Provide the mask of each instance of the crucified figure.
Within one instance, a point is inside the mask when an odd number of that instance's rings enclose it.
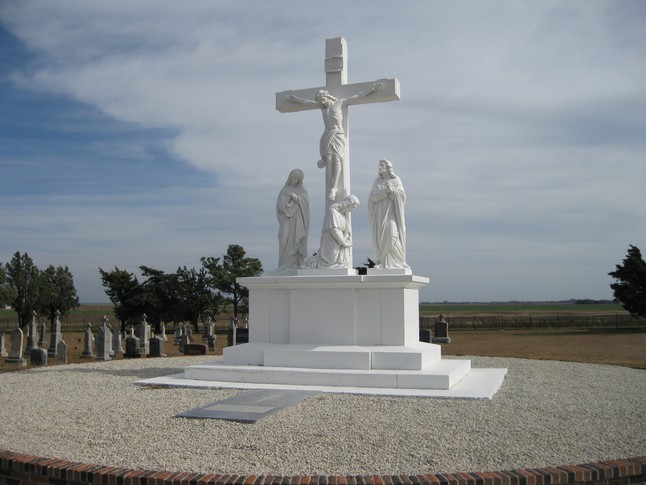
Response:
[[[335,201],[347,139],[343,124],[343,109],[350,101],[367,96],[380,90],[384,84],[380,82],[374,82],[370,88],[347,98],[337,98],[325,90],[319,90],[314,100],[304,99],[291,94],[286,96],[288,101],[305,105],[315,105],[321,109],[325,128],[320,140],[320,160],[316,163],[319,168],[326,168],[326,179],[329,184],[329,191],[327,196],[330,201]]]

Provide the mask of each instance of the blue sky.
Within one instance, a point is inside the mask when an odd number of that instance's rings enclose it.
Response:
[[[141,264],[173,272],[178,266],[198,267],[201,256],[222,256],[230,243],[240,244],[270,271],[277,263],[275,199],[291,168],[302,168],[311,200],[310,252],[316,251],[322,219],[323,172],[316,168],[322,120],[316,112],[281,114],[275,110],[275,92],[323,85],[324,39],[343,35],[348,42],[350,83],[397,76],[401,84],[402,101],[350,107],[352,191],[365,202],[381,158],[391,159],[407,190],[408,260],[415,273],[432,278],[420,298],[431,301],[552,300],[575,298],[611,299],[609,271],[624,258],[629,244],[646,247],[646,2],[598,1],[385,2],[147,1],[115,0],[111,2],[0,0],[0,262],[8,262],[15,251],[28,252],[39,267],[66,265],[71,269],[82,302],[106,301],[97,269],[117,267],[135,272]],[[366,204],[353,215],[355,265],[363,263],[371,254]]]

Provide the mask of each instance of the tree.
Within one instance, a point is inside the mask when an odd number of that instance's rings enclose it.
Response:
[[[16,252],[10,262],[6,264],[6,273],[9,286],[14,290],[14,297],[11,304],[13,308],[18,314],[18,323],[20,327],[24,327],[31,319],[38,306],[41,287],[41,281],[40,272],[27,253]]]
[[[0,306],[4,307],[5,305],[9,305],[15,297],[15,291],[9,284],[6,272],[4,265],[0,264]]]
[[[115,307],[114,311],[115,315],[121,322],[121,332],[125,331],[127,322],[141,316],[142,313],[137,305],[137,300],[143,292],[142,286],[134,275],[125,270],[122,270],[115,266],[114,270],[108,272],[98,268],[101,275],[102,284],[105,288],[105,292]]]
[[[614,296],[631,315],[633,318],[646,317],[646,263],[642,258],[640,251],[636,246],[630,245],[627,255],[623,261],[623,265],[616,265],[616,270],[608,274],[618,281],[609,285],[614,290]]]
[[[80,306],[72,275],[67,266],[54,268],[51,264],[47,269],[41,272],[41,291],[39,299],[39,312],[48,316],[51,323],[52,329],[58,315],[63,316],[67,314],[73,309]]]
[[[198,332],[198,322],[201,315],[210,315],[218,313],[218,304],[221,298],[220,296],[211,290],[209,272],[203,267],[199,271],[193,268],[188,270],[185,266],[177,269],[177,272],[173,275],[174,279],[173,285],[175,300],[176,302],[174,306],[180,321],[187,321],[192,324],[195,332]]]
[[[232,305],[234,316],[237,317],[238,311],[242,308],[247,306],[246,303],[249,293],[247,288],[238,284],[235,278],[258,276],[263,273],[262,265],[259,259],[245,257],[245,252],[241,245],[231,245],[227,248],[227,254],[223,256],[221,264],[219,258],[209,257],[201,258],[201,262],[210,274],[212,280],[212,284],[222,295],[227,302]]]

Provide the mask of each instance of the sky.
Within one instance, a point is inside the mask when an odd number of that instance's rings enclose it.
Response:
[[[378,0],[347,2],[156,0],[89,2],[85,0],[0,0],[0,263],[9,262],[16,251],[28,253],[39,268],[68,265],[82,303],[108,301],[97,270],[117,267],[137,274],[141,264],[173,273],[179,266],[200,267],[200,257],[224,255],[229,244],[239,244],[268,271],[276,268],[278,253],[275,199],[293,167],[303,169],[311,203],[309,253],[317,251],[323,215],[324,175],[316,166],[323,119],[316,111],[280,114],[275,108],[275,92],[325,85],[323,63],[325,38],[344,37],[348,44],[349,83],[397,77],[401,86],[401,101],[350,107],[351,189],[364,203],[383,157],[391,160],[406,189],[407,259],[415,274],[430,277],[430,284],[419,292],[421,301],[530,301],[578,298],[612,299],[610,272],[623,260],[630,244],[646,248],[646,2],[584,0],[519,2],[515,0],[396,2]],[[354,265],[365,264],[372,251],[366,202],[353,212]]]

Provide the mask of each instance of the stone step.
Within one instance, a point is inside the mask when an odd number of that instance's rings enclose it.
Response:
[[[450,359],[437,362],[421,370],[385,370],[373,369],[369,370],[359,369],[302,368],[230,365],[218,363],[188,366],[184,372],[184,379],[195,380],[264,384],[319,386],[359,387],[402,389],[434,389],[449,390],[470,372],[471,364],[469,360],[458,360]]]

